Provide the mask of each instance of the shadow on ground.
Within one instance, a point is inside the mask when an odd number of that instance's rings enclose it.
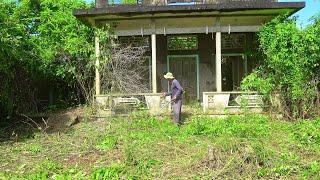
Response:
[[[3,123],[0,127],[0,142],[13,141],[23,141],[27,139],[32,138],[38,133],[45,133],[49,134],[66,132],[72,128],[72,126],[80,122],[84,116],[84,112],[83,108],[74,108],[74,109],[55,111],[57,112],[44,113],[40,113],[36,115],[20,115],[10,120],[10,122]]]

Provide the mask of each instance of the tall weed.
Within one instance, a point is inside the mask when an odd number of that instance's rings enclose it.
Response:
[[[320,118],[319,118],[315,120],[302,120],[296,123],[292,126],[292,132],[294,139],[295,139],[302,144],[310,147],[314,147],[320,149]]]

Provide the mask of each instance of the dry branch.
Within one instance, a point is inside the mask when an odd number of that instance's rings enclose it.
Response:
[[[115,45],[111,47],[111,57],[102,65],[101,74],[101,86],[103,92],[112,93],[145,93],[150,91],[149,86],[149,64],[148,60],[145,55],[145,47],[137,47],[127,46]]]
[[[42,118],[41,119],[45,126],[46,127],[43,127],[38,123],[33,120],[33,119],[28,116],[24,114],[20,114],[20,116],[24,117],[28,120],[26,121],[20,120],[21,122],[26,124],[30,126],[35,129],[41,130],[41,132],[45,132],[49,127],[46,121]],[[31,124],[32,123],[36,126],[37,127],[35,127]],[[31,123],[30,123],[28,122],[32,122]]]

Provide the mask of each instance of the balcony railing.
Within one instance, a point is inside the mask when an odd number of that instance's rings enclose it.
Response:
[[[262,3],[264,4],[270,2],[276,2],[279,0],[138,0],[134,1],[110,0],[97,0],[95,1],[97,9],[98,8],[101,8],[107,6],[109,3],[109,5],[118,4],[130,4],[149,5],[155,6],[166,5],[183,5],[204,4],[219,4],[238,3]],[[128,2],[130,3],[125,3]]]

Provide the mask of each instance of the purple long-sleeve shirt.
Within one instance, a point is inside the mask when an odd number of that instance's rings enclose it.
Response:
[[[172,82],[171,87],[171,92],[166,94],[167,95],[171,95],[172,98],[181,99],[182,97],[183,89],[180,84],[175,78]]]

